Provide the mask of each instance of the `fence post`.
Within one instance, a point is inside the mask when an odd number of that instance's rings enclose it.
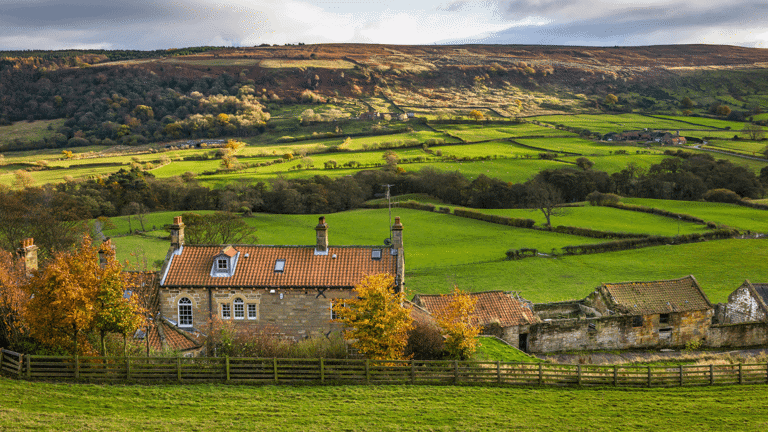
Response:
[[[177,379],[180,383],[182,381],[181,364],[181,358],[180,356],[176,358]]]
[[[538,383],[540,386],[543,385],[543,368],[542,363],[539,363],[538,366]]]
[[[739,384],[743,384],[743,374],[742,363],[739,363]]]
[[[647,372],[648,378],[647,376],[648,383],[648,387],[651,387],[652,385],[652,377],[651,366],[648,366],[647,368]]]
[[[710,385],[713,385],[714,383],[714,365],[712,364],[710,364]]]
[[[613,367],[613,385],[616,386],[618,385],[618,367],[619,366],[615,365]]]
[[[28,379],[31,379],[31,356],[27,354],[25,357],[26,358],[27,368],[26,370]]]
[[[320,379],[321,383],[324,383],[325,379],[324,366],[324,359],[322,358],[320,358]]]
[[[130,357],[126,357],[126,379],[129,380],[131,379],[131,368]]]
[[[75,379],[79,379],[80,375],[80,370],[79,357],[76,353],[75,358]]]
[[[23,363],[25,359],[25,355],[24,354],[20,354],[17,370],[19,379],[22,375],[23,369]],[[2,359],[0,356],[0,364],[2,360]]]
[[[679,385],[682,386],[683,386],[684,382],[683,365],[681,365],[683,364],[679,365]]]
[[[415,364],[413,359],[411,359],[410,362],[411,370],[411,374],[410,379],[411,377],[411,384],[415,384]]]
[[[366,359],[365,362],[365,368],[366,384],[370,384],[370,372],[369,359]]]
[[[274,380],[276,384],[278,383],[279,379],[278,380],[278,375],[277,358],[273,358],[273,366]]]
[[[458,383],[459,372],[458,371],[458,361],[456,360],[453,361],[454,373],[454,385]]]
[[[230,381],[231,378],[230,373],[230,360],[228,355],[226,356],[225,357],[226,376],[226,381]]]
[[[501,374],[500,361],[496,361],[497,377],[497,383],[500,384],[502,383],[502,378]]]

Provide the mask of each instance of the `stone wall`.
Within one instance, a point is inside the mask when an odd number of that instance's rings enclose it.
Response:
[[[765,346],[768,342],[768,323],[760,322],[762,323],[744,323],[725,325],[713,325],[708,329],[706,338],[704,345],[711,348],[733,348],[744,347]]]
[[[336,324],[331,323],[331,301],[337,299],[342,301],[352,297],[352,290],[348,289],[305,290],[301,289],[270,290],[250,288],[234,289],[215,289],[199,288],[187,288],[183,289],[161,289],[161,312],[163,316],[179,323],[178,302],[183,296],[192,300],[193,328],[206,333],[212,316],[222,318],[222,305],[230,305],[230,318],[223,320],[231,320],[240,329],[268,328],[278,334],[297,340],[325,334],[330,331],[339,331],[340,327]],[[245,315],[241,318],[235,319],[234,302],[237,298],[243,300]],[[248,305],[255,305],[256,318],[249,317]]]
[[[597,318],[553,320],[531,325],[528,338],[528,348],[530,352],[546,352],[592,350],[602,350],[671,347],[680,347],[692,340],[701,340],[705,338],[710,324],[712,310],[669,314],[669,324],[660,323],[660,315],[649,315],[638,318],[634,316],[612,316]]]

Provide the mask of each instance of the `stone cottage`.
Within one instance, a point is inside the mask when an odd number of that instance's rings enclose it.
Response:
[[[542,320],[540,324],[530,326],[529,349],[533,352],[547,352],[577,350],[601,350],[669,347],[681,347],[691,341],[702,341],[706,339],[714,308],[692,275],[680,279],[645,282],[606,283],[598,288],[584,300],[543,305],[534,305],[534,309]]]
[[[331,304],[353,297],[352,288],[366,275],[388,273],[395,277],[395,290],[403,290],[404,254],[402,235],[403,226],[397,216],[392,227],[392,246],[328,246],[328,225],[322,216],[315,228],[316,245],[302,246],[232,245],[184,245],[184,224],[181,217],[176,217],[171,228],[171,246],[163,268],[159,285],[160,313],[184,330],[198,329],[204,333],[214,318],[235,323],[238,328],[266,328],[280,335],[294,340],[326,334],[337,329],[338,325],[331,322],[333,316]]]
[[[751,322],[764,322],[768,321],[768,284],[762,283],[752,283],[747,279],[743,284],[729,295],[727,304],[717,304],[716,309],[715,320],[720,324],[733,324]]]
[[[504,340],[508,343],[525,351],[527,351],[529,326],[539,321],[533,312],[531,303],[521,298],[516,293],[499,291],[470,293],[470,296],[476,300],[475,310],[472,317],[475,323],[483,327],[483,334],[491,334]],[[433,313],[446,307],[451,300],[452,295],[423,295],[417,294],[412,299],[413,303]]]

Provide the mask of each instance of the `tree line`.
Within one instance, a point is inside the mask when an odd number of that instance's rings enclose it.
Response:
[[[121,170],[108,176],[84,181],[70,181],[55,185],[0,192],[0,247],[11,251],[22,237],[34,237],[45,253],[70,247],[76,239],[73,233],[87,229],[82,221],[102,217],[142,214],[155,211],[181,211],[214,210],[245,213],[260,212],[287,214],[313,214],[345,211],[361,207],[365,201],[383,196],[385,184],[390,184],[395,194],[423,193],[453,205],[476,208],[539,208],[548,216],[559,204],[584,201],[591,192],[614,193],[624,196],[664,199],[693,200],[726,198],[733,203],[733,194],[743,198],[760,198],[768,184],[768,168],[763,169],[760,178],[748,169],[725,160],[716,160],[708,154],[694,154],[680,151],[645,170],[632,162],[623,170],[612,174],[592,169],[590,163],[582,161],[581,166],[544,170],[525,183],[512,183],[482,175],[472,180],[458,172],[447,172],[428,167],[418,171],[406,172],[391,166],[376,170],[362,170],[353,175],[335,178],[319,175],[304,179],[275,178],[269,181],[231,183],[218,190],[200,185],[192,174],[160,180],[139,169]]]

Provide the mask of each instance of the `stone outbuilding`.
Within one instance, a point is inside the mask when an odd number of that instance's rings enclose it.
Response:
[[[495,335],[513,346],[518,347],[522,350],[527,351],[529,326],[539,321],[533,312],[532,304],[515,293],[499,291],[482,292],[470,293],[471,297],[476,300],[475,310],[472,317],[475,323],[483,327],[483,333]],[[417,294],[412,299],[413,303],[433,313],[446,307],[452,299],[452,295],[425,295]]]
[[[532,352],[547,352],[577,350],[599,350],[674,347],[682,347],[691,342],[698,342],[706,339],[713,315],[713,307],[693,276],[678,279],[642,282],[608,283],[602,285],[582,301],[556,303],[557,308],[541,307],[550,316],[541,315],[542,323],[530,327],[529,347]],[[552,309],[562,310],[564,318],[553,317]],[[538,312],[539,306],[534,309]]]
[[[743,284],[729,295],[727,303],[716,305],[716,309],[715,320],[720,324],[733,324],[751,322],[764,322],[768,321],[768,283],[752,283],[747,279]]]
[[[295,340],[328,334],[340,328],[333,322],[332,304],[352,297],[354,287],[364,276],[385,273],[392,275],[395,280],[394,290],[402,290],[404,281],[404,253],[402,237],[403,226],[397,216],[392,227],[391,245],[367,246],[328,246],[328,225],[322,216],[314,230],[315,244],[306,246],[228,245],[184,245],[184,225],[181,217],[176,217],[171,228],[171,245],[159,282],[160,313],[182,330],[207,332],[210,324],[217,319],[234,323],[239,329],[260,328],[289,339]]]

